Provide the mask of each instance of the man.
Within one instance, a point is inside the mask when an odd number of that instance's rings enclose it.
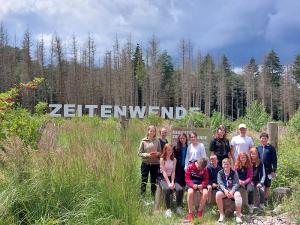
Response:
[[[274,147],[268,143],[269,137],[267,133],[264,132],[260,134],[260,140],[261,146],[260,144],[257,148],[259,155],[259,156],[262,161],[264,165],[265,171],[266,176],[264,184],[265,186],[265,203],[269,196],[269,191],[271,184],[271,179],[275,177],[276,176],[277,164],[277,155],[276,151]]]
[[[162,129],[161,127],[160,134],[159,142],[160,140],[161,149],[163,149],[166,143],[167,145],[168,141],[166,138],[167,136],[167,129],[163,127]]]
[[[231,144],[231,155],[234,160],[234,162],[237,158],[238,154],[242,152],[246,152],[248,154],[251,147],[254,146],[254,142],[253,142],[252,138],[246,135],[247,129],[246,125],[244,124],[240,124],[239,127],[239,135],[233,137],[230,144]]]
[[[208,203],[212,202],[211,201],[211,195],[213,190],[218,190],[219,185],[218,187],[217,177],[218,173],[222,168],[219,166],[217,156],[215,155],[211,155],[210,158],[210,163],[208,167],[209,178],[209,182],[207,187],[208,191]]]

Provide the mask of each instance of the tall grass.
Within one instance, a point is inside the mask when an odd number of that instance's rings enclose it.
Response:
[[[29,150],[19,142],[19,149],[12,145],[4,144],[7,148],[3,151],[2,164],[0,202],[0,224],[135,224],[140,220],[139,183],[140,178],[137,154],[138,141],[144,134],[143,125],[136,121],[131,123],[136,123],[126,131],[121,131],[116,120],[101,121],[97,118],[79,118],[65,121],[57,136],[57,144],[55,148],[40,149],[36,151]],[[23,170],[27,172],[27,176],[22,180],[16,179],[11,175],[19,172],[8,165],[10,156],[13,162],[17,156],[24,166]],[[27,156],[15,154],[7,154],[11,152],[21,151],[28,152]],[[15,155],[13,159],[11,155]]]

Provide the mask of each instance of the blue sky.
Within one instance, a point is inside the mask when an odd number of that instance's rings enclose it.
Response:
[[[260,64],[265,54],[273,48],[279,55],[282,63],[292,63],[295,57],[300,51],[300,0],[168,0],[68,0],[0,0],[0,19],[12,37],[16,34],[20,41],[27,26],[35,40],[43,35],[45,40],[49,42],[56,31],[67,45],[74,33],[77,37],[79,44],[84,44],[90,31],[96,43],[97,55],[101,55],[107,50],[111,50],[116,35],[123,44],[131,34],[134,42],[141,42],[145,47],[154,34],[159,41],[161,49],[166,49],[176,59],[180,39],[185,38],[191,41],[195,54],[199,49],[202,54],[212,53],[216,60],[224,54],[228,56],[232,66],[237,67],[247,63],[252,55]]]

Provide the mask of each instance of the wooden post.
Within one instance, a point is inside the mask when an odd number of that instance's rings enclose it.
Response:
[[[269,135],[269,143],[275,147],[276,151],[278,151],[278,123],[276,122],[268,122],[267,127],[267,132]]]

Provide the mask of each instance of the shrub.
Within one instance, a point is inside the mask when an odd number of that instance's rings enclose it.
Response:
[[[293,133],[300,133],[300,107],[298,110],[290,120],[289,123],[289,131]]]
[[[35,110],[36,114],[41,115],[45,114],[47,110],[48,104],[47,102],[40,102],[35,106]]]
[[[210,127],[214,130],[219,126],[222,124],[226,127],[227,132],[230,132],[232,130],[233,126],[231,121],[225,118],[223,118],[221,113],[216,111],[213,111],[213,113],[210,119],[211,123],[210,122]]]
[[[145,124],[150,125],[158,126],[162,124],[163,123],[163,119],[158,115],[153,113],[151,114],[150,114],[144,117],[144,120]]]
[[[37,143],[39,139],[41,134],[40,130],[48,120],[49,117],[45,116],[33,116],[25,109],[19,108],[14,109],[10,109],[5,111],[1,118],[0,129],[0,140],[6,137],[16,136],[20,137],[23,142],[27,145],[30,145],[35,148],[37,147]]]
[[[181,127],[193,126],[194,127],[206,128],[210,127],[210,118],[201,112],[193,112],[187,114],[181,119],[175,121],[175,125]]]
[[[246,108],[246,114],[244,118],[244,123],[246,123],[248,127],[258,132],[262,129],[262,127],[266,125],[267,123],[271,121],[271,117],[265,110],[262,104],[256,101],[255,101],[249,106],[251,107]]]

